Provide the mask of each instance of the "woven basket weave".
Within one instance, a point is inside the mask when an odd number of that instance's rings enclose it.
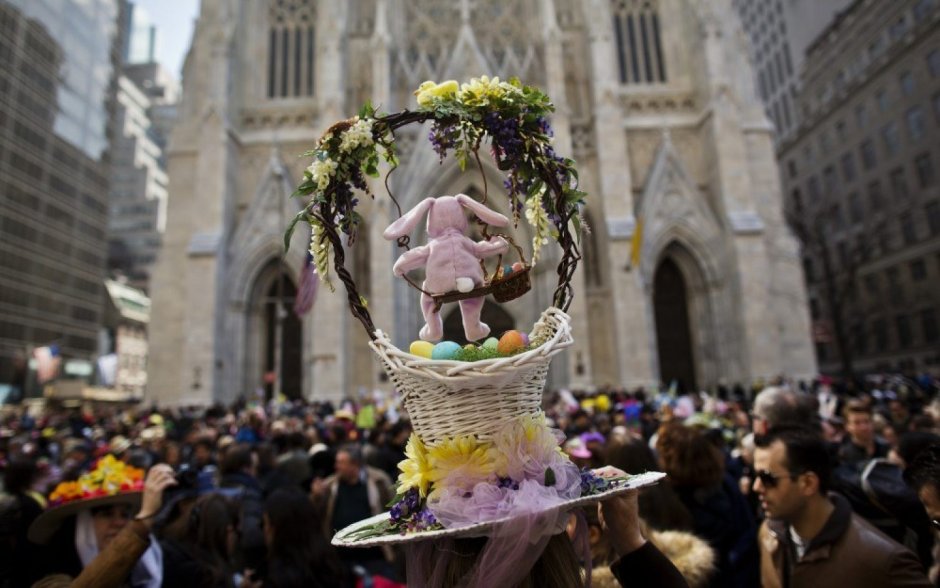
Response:
[[[481,440],[487,440],[508,421],[523,415],[538,413],[541,409],[542,394],[551,358],[572,344],[569,315],[554,307],[546,310],[535,325],[529,338],[546,341],[536,348],[514,356],[473,362],[426,359],[398,350],[380,330],[375,331],[376,337],[370,344],[379,357],[387,373],[401,394],[415,432],[426,445],[435,445],[447,438],[472,434]]]

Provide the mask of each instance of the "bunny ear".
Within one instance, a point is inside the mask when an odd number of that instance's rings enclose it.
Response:
[[[455,197],[461,205],[470,210],[479,218],[484,222],[489,225],[500,227],[508,226],[509,220],[501,214],[490,209],[484,205],[469,197],[463,194],[459,194]]]
[[[433,206],[436,199],[429,197],[422,201],[411,210],[396,221],[387,227],[383,233],[383,237],[388,240],[394,240],[410,233],[424,216],[427,211]]]

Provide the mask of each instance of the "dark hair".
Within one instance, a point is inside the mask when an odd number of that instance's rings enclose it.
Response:
[[[767,421],[770,427],[776,427],[786,425],[798,425],[808,426],[808,424],[817,422],[818,417],[813,407],[812,397],[805,394],[796,392],[787,388],[777,387],[770,387],[761,391],[754,399],[753,411],[758,417]]]
[[[859,400],[852,400],[847,403],[843,411],[843,417],[847,422],[850,414],[866,414],[873,417],[873,410],[871,406]]]
[[[693,525],[692,517],[667,479],[659,484],[647,488],[639,496],[639,515],[653,528],[659,530],[691,530]],[[611,438],[605,453],[605,462],[630,474],[636,474],[659,469],[654,453],[643,439],[630,436],[615,435]],[[590,509],[596,510],[596,505],[591,505]]]
[[[251,456],[252,452],[251,447],[247,444],[243,443],[239,443],[228,448],[223,457],[220,466],[220,475],[227,475],[242,472],[245,468],[250,468],[252,464]]]
[[[828,452],[822,437],[816,429],[805,426],[782,426],[769,429],[768,434],[755,436],[755,444],[757,448],[768,449],[776,441],[782,442],[786,450],[786,463],[789,473],[794,474],[813,472],[819,480],[819,492],[825,496],[830,486],[831,466]]]
[[[910,466],[915,460],[920,453],[931,446],[940,444],[940,435],[925,431],[910,431],[902,434],[899,439],[897,450],[898,455],[903,459],[906,466]]]
[[[725,468],[724,457],[719,449],[705,438],[701,431],[681,424],[667,424],[660,428],[656,446],[662,466],[676,487],[705,488],[718,485],[723,478]]]
[[[33,461],[25,459],[15,459],[9,463],[4,472],[3,479],[4,487],[9,494],[14,495],[22,493],[28,490],[34,481],[37,474],[37,469],[36,465]]]
[[[363,456],[361,447],[359,445],[351,443],[347,443],[342,445],[337,449],[337,453],[342,452],[347,454],[353,462],[362,465],[363,463]]]
[[[211,493],[197,499],[189,512],[185,533],[181,540],[193,557],[200,565],[201,570],[200,585],[213,586],[231,585],[232,572],[228,563],[234,555],[229,552],[228,540],[230,528],[239,529],[239,509],[233,501],[219,494]]]
[[[320,517],[307,495],[297,488],[285,487],[273,491],[264,503],[264,513],[271,528],[272,539],[268,551],[268,570],[265,586],[280,587],[300,586],[329,587],[342,585],[342,567],[337,555],[323,534],[323,525]]]
[[[915,459],[908,466],[904,473],[904,479],[914,490],[919,492],[921,488],[927,484],[932,484],[940,492],[940,445],[932,445],[918,453]]]

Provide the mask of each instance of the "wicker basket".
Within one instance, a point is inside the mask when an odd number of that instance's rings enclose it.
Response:
[[[524,269],[514,272],[508,276],[490,284],[491,291],[495,300],[501,303],[510,301],[520,297],[529,291],[531,287],[530,276],[530,267],[526,266]]]
[[[415,432],[426,445],[435,445],[446,438],[473,434],[480,440],[487,440],[508,421],[522,415],[538,413],[541,409],[542,394],[551,358],[572,344],[569,316],[553,306],[543,313],[530,336],[533,340],[546,339],[538,348],[510,357],[470,362],[425,359],[397,349],[379,329],[375,333],[376,337],[370,344],[379,357],[390,378],[401,393]]]

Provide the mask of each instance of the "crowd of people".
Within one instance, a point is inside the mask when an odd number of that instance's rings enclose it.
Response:
[[[377,394],[338,403],[289,401],[196,408],[4,406],[0,415],[0,469],[3,479],[0,513],[0,587],[15,586],[399,586],[405,581],[405,562],[398,548],[336,549],[329,544],[334,531],[387,510],[412,429],[398,399]],[[937,380],[893,381],[844,388],[822,377],[809,385],[781,381],[754,391],[720,389],[711,393],[609,389],[546,392],[544,406],[549,422],[567,435],[562,449],[584,469],[611,466],[629,473],[664,471],[669,477],[638,495],[639,533],[670,561],[687,585],[732,587],[833,585],[916,586],[938,585],[933,535],[940,526],[940,398]],[[94,471],[106,458],[146,472],[137,501],[94,503],[51,522],[44,517],[54,488]],[[594,586],[617,586],[626,530],[603,520],[623,515],[592,506],[583,510],[588,521]]]

